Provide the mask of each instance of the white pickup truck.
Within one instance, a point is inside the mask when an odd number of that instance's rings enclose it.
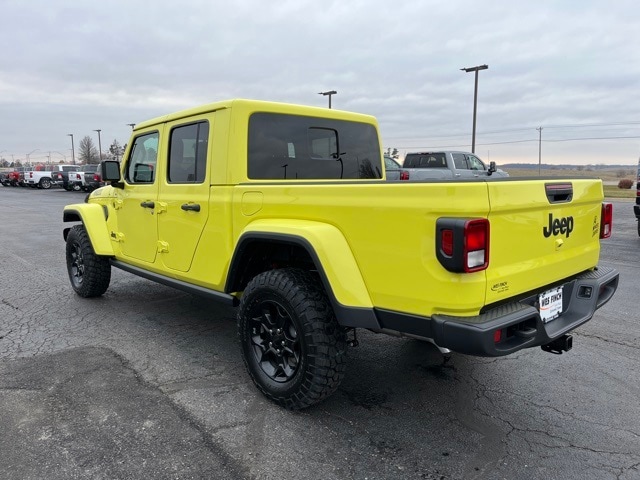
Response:
[[[76,165],[48,165],[42,170],[32,170],[24,172],[24,184],[36,188],[49,189],[51,186],[56,184],[53,178],[53,172],[69,172],[76,171],[79,167]]]
[[[479,177],[487,177],[493,175],[497,177],[507,177],[508,173],[496,168],[495,162],[490,162],[489,167],[474,154],[460,151],[433,151],[429,152],[408,153],[405,157],[400,176],[400,180],[408,180],[413,181],[430,179],[459,179]]]

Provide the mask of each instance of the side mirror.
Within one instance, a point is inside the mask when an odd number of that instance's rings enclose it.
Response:
[[[495,161],[491,161],[489,165],[488,174],[489,176],[493,174],[493,173],[497,171],[497,169]]]
[[[115,161],[105,161],[101,163],[101,174],[103,181],[107,182],[111,182],[111,185],[118,188],[123,188],[124,185],[120,182],[120,166],[119,162]]]

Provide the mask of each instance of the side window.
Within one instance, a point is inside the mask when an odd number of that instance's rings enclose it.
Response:
[[[382,178],[382,159],[377,132],[373,125],[363,123],[307,116],[259,112],[251,115],[249,122],[248,149],[247,154],[248,166],[248,177],[252,179],[371,179]]]
[[[456,169],[469,169],[465,155],[461,153],[453,153],[452,156],[454,163]]]
[[[154,183],[157,160],[158,136],[158,132],[153,132],[148,134],[142,135],[135,139],[129,155],[127,166],[125,173],[125,179],[128,183],[139,184],[149,184]]]
[[[205,179],[208,145],[209,122],[198,122],[200,123],[191,124],[174,128],[171,132],[169,150],[168,170],[167,179],[168,183],[203,183]]]
[[[486,170],[486,168],[482,161],[480,159],[473,155],[468,155],[468,158],[471,170]]]

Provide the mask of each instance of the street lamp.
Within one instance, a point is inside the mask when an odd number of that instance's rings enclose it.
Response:
[[[66,159],[66,155],[58,151],[54,151],[52,152],[62,156],[64,159],[64,160],[65,165],[67,161]]]
[[[324,96],[328,96],[328,108],[332,109],[332,103],[331,99],[332,95],[338,94],[337,93],[337,91],[333,90],[324,92],[319,92],[317,93]]]
[[[75,160],[74,143],[73,134],[68,134],[66,135],[71,137],[72,151],[72,162],[74,166],[75,164]]]
[[[475,146],[476,124],[477,101],[478,81],[478,71],[488,69],[488,65],[484,64],[478,66],[459,69],[468,73],[471,72],[475,72],[475,77],[474,100],[473,116],[472,139],[472,153],[475,153]]]
[[[40,149],[36,149],[26,154],[26,161],[27,165],[31,166],[30,159],[30,155],[35,152],[39,150]]]
[[[101,136],[100,135],[101,129],[95,129],[94,132],[95,130],[98,134],[99,146],[99,162],[103,161],[102,160],[101,140]]]

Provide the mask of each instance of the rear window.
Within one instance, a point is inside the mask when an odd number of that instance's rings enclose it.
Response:
[[[379,141],[375,127],[369,124],[313,117],[270,113],[255,113],[250,117],[248,143],[248,177],[254,179],[377,179],[382,177],[381,159]]]
[[[445,153],[426,153],[424,154],[407,154],[403,166],[406,168],[447,168]]]

